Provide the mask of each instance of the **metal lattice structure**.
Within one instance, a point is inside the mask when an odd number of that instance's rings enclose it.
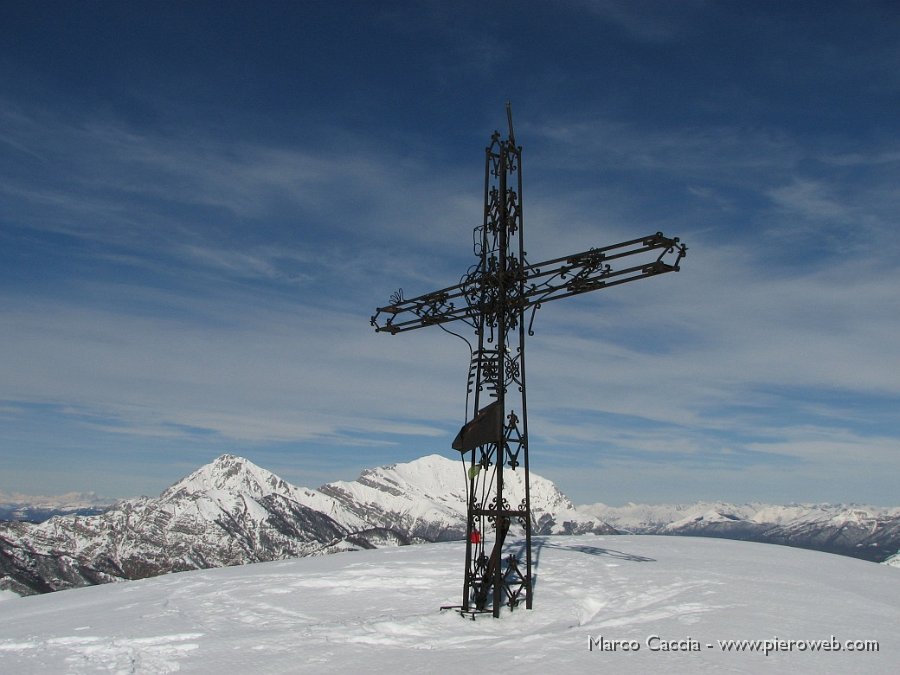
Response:
[[[458,284],[407,300],[400,290],[391,297],[390,305],[377,308],[371,322],[378,332],[396,333],[458,321],[473,327],[477,340],[469,366],[467,401],[471,402],[471,417],[451,445],[460,452],[467,467],[468,488],[466,561],[461,609],[464,613],[490,612],[497,618],[503,605],[515,608],[524,597],[526,608],[531,609],[533,600],[529,446],[525,368],[525,339],[532,331],[535,312],[543,303],[678,270],[687,249],[679,240],[658,233],[534,264],[527,263],[524,243],[522,200],[522,148],[516,144],[510,107],[507,103],[508,137],[495,132],[485,153],[484,220],[474,231],[476,262]],[[510,470],[524,471],[524,499],[512,506],[504,489],[504,473]],[[524,552],[504,556],[504,545],[511,526],[518,524],[524,531]]]

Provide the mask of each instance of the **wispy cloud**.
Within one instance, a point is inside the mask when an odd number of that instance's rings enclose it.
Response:
[[[153,39],[121,42],[121,72],[99,51],[75,74],[57,72],[73,47],[61,33],[59,47],[13,14],[3,28],[29,36],[1,42],[0,68],[10,83],[0,101],[0,397],[5,428],[0,450],[16,460],[20,478],[33,473],[20,448],[63,448],[80,457],[165,455],[169,466],[190,467],[197,456],[247,446],[284,465],[279,452],[295,453],[322,472],[444,449],[464,416],[467,347],[439,330],[397,336],[375,335],[367,318],[399,286],[410,296],[454,284],[474,260],[470,230],[482,221],[483,146],[493,129],[504,125],[503,100],[513,97],[518,141],[525,145],[523,205],[530,263],[661,230],[690,246],[681,273],[546,305],[539,311],[529,349],[529,399],[536,453],[555,453],[545,466],[563,472],[579,464],[618,485],[638,488],[641,478],[681,481],[683,494],[704,496],[716,488],[789,494],[792,485],[838,495],[865,488],[865,473],[845,459],[856,454],[890,474],[900,362],[895,291],[900,284],[900,246],[895,236],[900,166],[893,101],[897,49],[878,4],[859,8],[749,7],[586,0],[550,7],[450,9],[440,6],[362,9],[351,18],[368,29],[347,40],[346,19],[317,4],[322,30],[296,39],[258,13],[246,18],[279,39],[273,52],[205,15],[210,58],[197,60],[195,41],[172,34],[172,55],[146,52]],[[239,42],[242,76],[224,67]],[[587,477],[566,474],[585,496],[592,488]]]
[[[665,43],[677,38],[682,38],[688,33],[697,11],[709,5],[703,0],[689,0],[672,5],[643,0],[580,0],[577,4],[622,29],[626,34],[639,41],[653,43]]]

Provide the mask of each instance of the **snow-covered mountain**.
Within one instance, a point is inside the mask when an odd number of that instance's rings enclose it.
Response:
[[[426,541],[441,541],[464,538],[466,526],[466,474],[462,464],[437,455],[430,455],[411,462],[365,470],[356,481],[330,483],[320,488],[320,492],[332,498],[363,522],[405,532],[414,539]],[[536,534],[581,533],[612,533],[616,531],[601,520],[579,512],[568,498],[550,481],[532,472],[530,477],[533,530]],[[510,503],[519,503],[524,497],[524,471],[506,471],[504,475],[504,491]]]
[[[359,549],[462,538],[465,531],[465,484],[459,464],[435,454],[409,463],[366,470],[356,482],[331,483],[318,490],[297,487],[242,458],[225,454],[166,489],[159,497],[123,500],[101,515],[56,517],[38,525],[22,522],[0,523],[0,587],[22,594],[39,593],[124,579],[137,579],[176,571],[227,566]],[[578,515],[570,501],[548,481],[532,473],[532,502],[538,532],[615,532],[608,525]],[[521,472],[508,473],[509,498],[521,499]]]
[[[784,547],[687,537],[583,535],[535,537],[535,606],[472,621],[440,606],[459,604],[465,553],[462,541],[362,551],[229,568],[198,571],[25,598],[9,597],[0,601],[0,672],[33,674],[123,672],[150,675],[166,673],[410,673],[460,671],[535,673],[842,673],[893,674],[897,672],[900,578],[897,570],[849,558]],[[511,551],[522,544],[511,540]]]
[[[351,533],[333,520],[291,498],[296,489],[270,473],[240,458],[226,455],[177,482],[156,499],[143,498],[124,500],[100,515],[85,517],[74,516],[56,517],[37,525],[20,522],[0,525],[0,585],[20,593],[41,592],[123,579],[136,579],[174,571],[223,566],[308,555],[329,546],[338,546]]]
[[[100,515],[55,517],[41,524],[18,522],[0,523],[0,589],[30,594],[126,579],[137,579],[177,571],[237,565],[352,550],[462,539],[465,533],[466,481],[462,463],[436,455],[364,471],[357,480],[329,483],[316,490],[298,487],[238,456],[224,455],[174,484],[158,497],[123,500]],[[845,554],[880,562],[900,550],[900,510],[865,507],[705,503],[682,505],[608,507],[602,504],[577,507],[548,480],[531,473],[533,530],[536,535],[632,532],[637,533],[711,536],[791,545]],[[524,494],[523,471],[504,474],[509,502],[518,503]]]
[[[855,505],[830,505],[826,504],[777,506],[765,504],[750,504],[738,505],[720,502],[701,502],[690,505],[660,505],[630,504],[619,508],[599,504],[579,507],[578,511],[586,516],[606,521],[620,531],[647,534],[667,534],[720,537],[802,547],[882,562],[900,549],[900,507],[885,508]]]

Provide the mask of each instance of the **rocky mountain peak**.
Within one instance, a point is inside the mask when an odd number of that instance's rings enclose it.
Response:
[[[201,467],[166,490],[160,498],[164,499],[191,494],[202,494],[214,492],[222,492],[245,495],[255,499],[260,499],[273,493],[290,494],[294,488],[278,476],[258,466],[245,458],[231,454],[223,454],[210,463]]]

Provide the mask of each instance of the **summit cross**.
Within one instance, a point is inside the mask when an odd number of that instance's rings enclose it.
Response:
[[[467,395],[467,416],[471,399],[471,416],[452,443],[466,464],[467,492],[466,557],[461,613],[473,615],[489,612],[499,618],[501,606],[517,607],[523,596],[528,610],[533,603],[531,498],[525,368],[525,336],[531,335],[535,313],[543,303],[676,271],[688,248],[677,239],[664,236],[661,232],[534,264],[528,263],[524,247],[522,199],[522,149],[515,141],[510,104],[506,103],[508,134],[505,139],[495,130],[485,151],[484,206],[483,223],[474,229],[474,247],[477,261],[455,285],[406,300],[401,290],[393,294],[388,305],[377,308],[370,321],[377,331],[395,334],[429,326],[461,321],[474,329],[478,347],[471,347]],[[510,505],[504,487],[504,471],[524,471],[524,494],[520,504]],[[503,557],[508,531],[516,522],[524,531],[524,545]]]

